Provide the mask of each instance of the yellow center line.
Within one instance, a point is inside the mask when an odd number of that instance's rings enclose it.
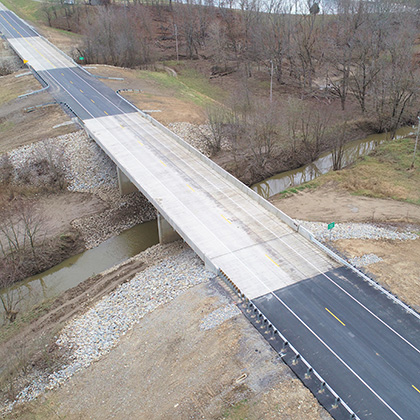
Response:
[[[70,81],[71,84],[74,84],[73,81]]]
[[[279,266],[271,257],[266,254],[264,255],[273,263],[277,266],[279,267]]]
[[[107,115],[110,115],[105,111],[103,112]]]
[[[96,102],[92,99],[90,99],[92,103],[94,103]]]
[[[344,326],[345,326],[345,323],[344,323],[335,315],[327,308],[324,309],[330,314],[338,321]]]
[[[36,51],[55,68],[57,67],[47,58],[35,47],[33,45],[30,41],[28,41],[26,37],[25,37],[9,22],[5,17],[1,15],[2,18],[18,33],[32,48]]]
[[[140,141],[137,142],[142,146],[145,145]],[[124,128],[124,127],[123,126],[123,128]],[[163,163],[163,162],[162,161],[162,163]]]
[[[84,92],[81,88],[80,91],[81,93],[85,93]]]
[[[416,386],[412,385],[412,386],[416,391],[420,393],[420,391]]]
[[[194,192],[195,192],[193,188],[188,184],[186,184],[189,189]]]
[[[231,221],[226,218],[222,213],[221,216],[221,217],[226,220],[230,225],[231,223]]]
[[[64,73],[61,73],[62,76],[64,76]]]
[[[160,161],[165,167],[166,165],[161,159]]]

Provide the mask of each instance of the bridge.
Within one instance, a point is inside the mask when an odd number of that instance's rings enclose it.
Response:
[[[420,409],[420,317],[412,310],[315,240],[309,232],[156,121],[136,108],[93,76],[41,36],[29,25],[0,3],[0,30],[11,46],[56,100],[62,103],[77,116],[86,131],[117,165],[122,193],[135,187],[141,191],[158,210],[161,240],[170,239],[174,235],[180,235],[202,259],[208,269],[223,277],[239,295],[243,312],[256,327],[264,331],[269,341],[287,363],[335,418],[404,419],[417,419]]]

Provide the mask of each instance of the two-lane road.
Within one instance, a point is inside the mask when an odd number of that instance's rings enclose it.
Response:
[[[420,418],[420,322],[418,317],[387,298],[384,294],[329,257],[237,186],[226,176],[141,116],[133,107],[55,48],[0,3],[0,30],[20,56],[50,85],[49,91],[57,100],[67,103],[83,122],[86,129],[102,148],[167,219],[210,267],[222,269],[241,290],[264,314],[360,418],[384,420],[402,419],[411,420]]]

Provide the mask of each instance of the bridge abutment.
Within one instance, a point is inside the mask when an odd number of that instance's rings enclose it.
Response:
[[[158,215],[157,221],[158,227],[159,243],[163,244],[173,242],[182,238],[180,236],[167,221],[159,212]]]

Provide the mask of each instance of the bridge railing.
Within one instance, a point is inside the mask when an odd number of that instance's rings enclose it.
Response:
[[[383,293],[390,299],[404,308],[409,313],[420,319],[420,315],[408,305],[403,302],[375,281],[352,265],[333,251],[324,245],[315,238],[313,234],[286,214],[277,208],[264,198],[244,184],[235,177],[214,162],[184,140],[148,114],[146,114],[125,98],[120,93],[122,90],[116,92],[119,97],[134,108],[145,118],[193,154],[227,180],[274,215],[279,218],[294,230],[313,243],[329,255],[333,259],[347,267],[360,277],[367,281]]]
[[[239,308],[257,330],[265,337],[268,342],[279,355],[283,362],[287,364],[303,383],[317,398],[324,407],[337,419],[360,419],[325,380],[272,323],[265,316],[256,305],[247,298],[227,275],[220,268],[217,273],[220,278],[225,282],[240,299]]]
[[[298,224],[290,217],[270,203],[235,177],[208,158],[195,148],[158,121],[138,108],[120,94],[123,90],[116,90],[119,97],[133,107],[146,119],[189,151],[196,156],[207,165],[214,169],[217,173],[230,182],[242,191],[278,217],[295,231],[298,231]]]
[[[222,168],[195,148],[155,119],[138,108],[119,93],[124,90],[120,90],[116,92],[119,97],[135,108],[145,118],[158,128],[200,159],[202,161],[213,169],[224,178],[240,189],[243,192],[257,202],[267,210],[287,224],[287,225],[320,248],[336,261],[344,265],[385,294],[392,300],[402,306],[408,312],[420,319],[420,315],[408,305],[403,302],[372,279],[352,265],[333,251],[317,240],[312,233],[289,216],[280,210],[268,201],[228,172]]]

